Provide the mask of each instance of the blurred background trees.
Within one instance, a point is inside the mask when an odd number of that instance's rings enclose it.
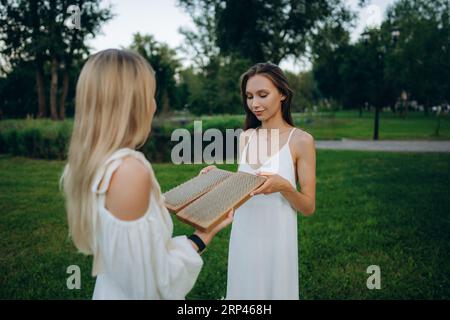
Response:
[[[0,94],[2,98],[0,106],[1,113],[9,117],[20,117],[26,114],[32,114],[39,118],[50,117],[54,120],[66,118],[66,101],[70,100],[72,112],[75,80],[83,62],[89,54],[89,48],[85,45],[87,37],[97,34],[101,25],[113,17],[110,8],[102,9],[99,0],[92,1],[40,0],[26,1],[22,0],[3,0],[0,5],[0,63]],[[68,16],[67,9],[70,5],[78,5],[83,14],[83,24],[81,29],[69,29],[65,23]],[[33,72],[35,76],[35,90],[28,90],[32,87],[30,76]],[[20,74],[29,75],[22,80]]]
[[[126,47],[139,51],[155,68],[158,84],[157,93],[158,113],[165,115],[180,111],[196,114],[242,114],[242,109],[239,90],[239,76],[255,63],[269,61],[277,64],[288,59],[308,62],[310,68],[297,73],[286,71],[287,76],[294,90],[293,111],[351,109],[374,108],[379,111],[390,109],[405,116],[411,101],[416,101],[426,115],[432,106],[449,102],[450,85],[450,34],[449,1],[399,0],[389,7],[380,26],[367,30],[354,42],[350,37],[356,16],[342,0],[253,0],[243,1],[221,0],[178,0],[177,4],[193,19],[195,29],[180,28],[180,32],[186,39],[180,48],[171,48],[167,44],[156,41],[153,35],[136,33]],[[81,67],[91,51],[85,40],[99,33],[101,26],[113,16],[112,8],[99,5],[101,1],[25,0],[2,0],[0,7],[0,118],[47,117],[55,120],[73,116],[75,83]],[[66,11],[70,4],[77,4],[82,10],[82,29],[68,29],[65,22],[70,15]],[[183,52],[193,63],[188,66],[184,66],[177,52]],[[361,8],[370,1],[360,1]]]
[[[450,53],[449,2],[445,0],[432,1],[418,0],[399,0],[390,7],[380,28],[366,30],[356,43],[349,43],[349,36],[327,37],[332,40],[329,46],[320,45],[316,47],[313,66],[315,79],[323,95],[337,99],[344,108],[358,108],[367,104],[374,107],[389,107],[393,110],[403,91],[407,95],[407,99],[413,99],[423,106],[424,113],[428,112],[430,105],[443,103],[448,103],[450,92]]]

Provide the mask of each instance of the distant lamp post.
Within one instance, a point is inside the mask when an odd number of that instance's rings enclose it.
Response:
[[[379,134],[379,122],[381,107],[379,106],[375,106],[374,127],[373,140],[378,140]],[[395,46],[400,35],[400,31],[398,27],[394,26],[391,30],[391,35],[394,46]],[[382,59],[387,50],[386,46],[381,46],[383,47],[375,47],[376,52],[379,59]],[[368,45],[369,41],[372,35],[369,31],[365,30],[361,35],[363,41],[365,45]]]
[[[379,125],[379,121],[380,107],[377,105],[375,105],[374,125],[373,140],[378,140]],[[368,46],[369,42],[370,39],[376,34],[369,32],[371,31],[365,30],[361,35],[363,41],[366,46]],[[376,51],[376,55],[378,59],[382,59],[384,52],[383,48],[379,48],[375,45],[374,50]],[[378,45],[378,43],[376,40],[375,44]]]
[[[406,117],[408,109],[408,95],[406,91],[404,89],[401,94],[402,108],[402,109],[401,113],[402,117]]]

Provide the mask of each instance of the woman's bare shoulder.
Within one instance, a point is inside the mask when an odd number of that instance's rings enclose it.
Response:
[[[144,215],[149,207],[151,184],[151,178],[149,169],[145,166],[143,162],[133,156],[129,156],[124,158],[122,162],[112,176],[106,196],[105,206],[113,215],[122,220],[136,220]]]
[[[295,151],[296,155],[299,156],[303,153],[306,152],[314,151],[315,149],[315,144],[314,137],[309,133],[297,127],[292,136],[291,142],[291,146]]]
[[[293,134],[293,140],[299,143],[309,143],[314,142],[314,137],[309,133],[300,128],[296,128],[296,129]]]

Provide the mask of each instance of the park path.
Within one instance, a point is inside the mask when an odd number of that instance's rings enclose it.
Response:
[[[359,140],[344,139],[340,140],[316,140],[315,143],[317,149],[349,150],[374,151],[410,152],[439,152],[450,153],[450,140],[442,141],[409,140],[380,140],[376,141],[372,140]]]

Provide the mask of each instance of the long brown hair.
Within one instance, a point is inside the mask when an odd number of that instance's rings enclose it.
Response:
[[[251,128],[256,128],[261,125],[261,123],[249,108],[247,104],[246,87],[248,80],[252,77],[258,74],[262,75],[268,78],[286,98],[281,102],[282,116],[285,121],[292,126],[294,125],[291,113],[291,104],[293,96],[293,92],[289,85],[288,81],[282,70],[277,65],[270,63],[258,63],[249,69],[241,76],[240,83],[242,101],[246,116],[244,126],[244,130]]]

